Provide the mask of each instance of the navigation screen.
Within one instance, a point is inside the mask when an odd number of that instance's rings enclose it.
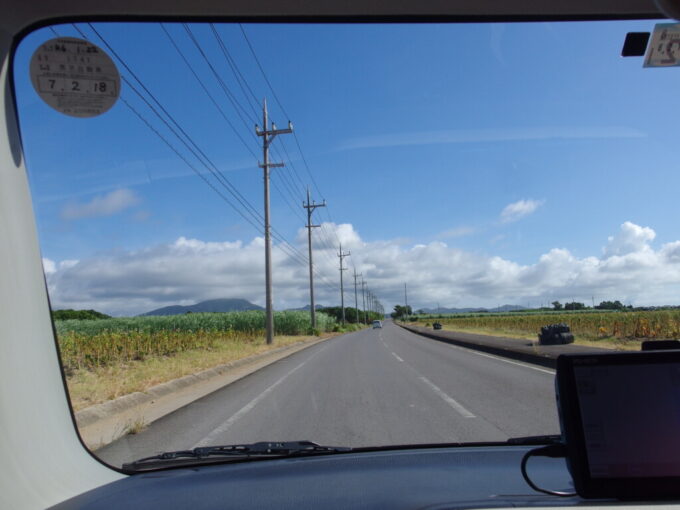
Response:
[[[574,371],[585,439],[589,470],[593,478],[627,478],[680,476],[680,366],[676,363],[635,364],[586,367],[574,366]]]

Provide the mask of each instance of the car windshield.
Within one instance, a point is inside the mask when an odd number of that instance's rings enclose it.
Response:
[[[395,24],[160,23],[84,22],[40,27],[20,41],[13,60],[14,87],[49,296],[64,375],[81,437],[94,454],[114,467],[161,452],[266,441],[304,441],[350,447],[507,441],[511,437],[560,433],[554,395],[554,359],[563,352],[640,348],[640,341],[680,337],[680,229],[676,221],[680,150],[673,116],[679,107],[677,58],[665,52],[664,42],[678,37],[678,26],[630,20],[538,23]]]

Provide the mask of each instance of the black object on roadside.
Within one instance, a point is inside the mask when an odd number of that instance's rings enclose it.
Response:
[[[437,322],[436,322],[434,323],[433,324],[433,329],[437,330],[441,330],[442,328],[442,327],[441,323]]]
[[[557,324],[554,324],[542,327],[539,335],[539,345],[557,345],[573,343],[574,337],[570,330],[569,326],[565,323],[561,323]]]

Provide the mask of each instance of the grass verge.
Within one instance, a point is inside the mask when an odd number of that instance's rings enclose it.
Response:
[[[292,344],[321,337],[295,335],[297,336],[276,336],[273,345],[267,346],[264,336],[215,339],[210,349],[192,349],[165,356],[149,356],[142,359],[90,368],[81,368],[69,371],[67,375],[67,383],[74,411],[79,410],[138,391],[144,391],[156,385],[223,364]],[[322,336],[327,337],[334,335],[329,333]]]

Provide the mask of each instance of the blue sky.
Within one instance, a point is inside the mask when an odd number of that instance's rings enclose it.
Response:
[[[505,302],[538,304],[553,299],[622,299],[639,304],[678,302],[674,244],[680,237],[677,221],[678,147],[674,112],[678,111],[677,69],[642,69],[642,58],[619,57],[626,32],[653,30],[654,21],[489,25],[245,25],[246,32],[295,129],[309,167],[330,208],[316,211],[326,245],[342,239],[353,252],[352,260],[388,307],[399,302],[403,280],[410,284],[415,306],[493,306]],[[260,233],[232,211],[119,101],[108,113],[93,119],[68,118],[51,109],[33,92],[27,66],[35,47],[55,35],[44,28],[24,39],[17,52],[15,70],[20,119],[42,248],[53,298],[60,305],[98,307],[114,313],[142,313],[146,307],[226,295],[262,302]],[[190,25],[199,43],[241,105],[242,122],[181,25],[165,25],[249,147],[244,146],[195,81],[158,24],[97,24],[96,28],[245,197],[260,211],[262,204],[262,176],[253,153],[260,158],[251,109],[207,25]],[[292,170],[312,185],[292,135],[278,137],[273,159],[286,158],[289,170],[275,169],[274,186],[295,188],[284,198],[272,188],[272,224],[304,253],[302,187]],[[288,120],[269,91],[237,24],[216,27],[257,98],[267,96],[273,118],[281,128]],[[253,265],[246,271],[220,265],[221,285],[174,272],[179,239],[193,240],[190,268],[214,267],[203,255],[226,250],[235,260],[247,253]],[[302,306],[307,301],[305,271],[281,254],[275,298],[278,307]],[[318,269],[330,286],[338,283],[333,254],[319,246]],[[121,95],[164,133],[168,132],[125,84]],[[339,301],[330,287],[321,287],[319,302]],[[141,275],[155,274],[156,286],[140,288]],[[60,36],[77,36],[73,26],[55,26]],[[176,279],[157,276],[160,259]],[[95,43],[103,45],[85,24],[80,27]],[[111,270],[108,279],[100,279],[102,266]],[[231,244],[240,241],[242,248],[231,254]],[[242,283],[235,274],[253,275]],[[145,273],[140,261],[152,264]],[[313,198],[322,199],[312,184]]]

